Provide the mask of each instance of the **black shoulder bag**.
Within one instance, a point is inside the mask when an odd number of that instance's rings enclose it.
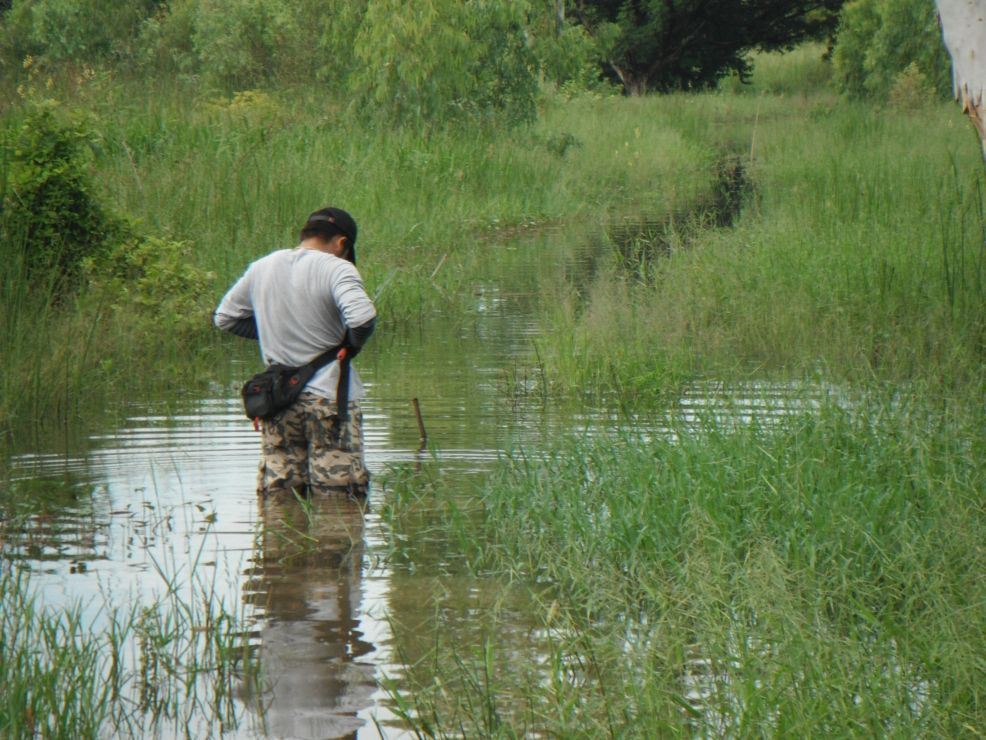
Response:
[[[274,364],[249,379],[243,386],[241,390],[246,417],[251,420],[268,419],[292,405],[296,401],[307,384],[317,371],[335,359],[345,345],[339,345],[324,352],[305,365],[296,367]],[[348,354],[340,360],[340,379],[337,397],[348,406],[349,360]]]

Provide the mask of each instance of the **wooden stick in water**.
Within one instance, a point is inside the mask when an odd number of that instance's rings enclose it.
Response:
[[[419,451],[425,449],[427,442],[427,435],[422,416],[418,399],[413,397],[412,402],[419,431]]]

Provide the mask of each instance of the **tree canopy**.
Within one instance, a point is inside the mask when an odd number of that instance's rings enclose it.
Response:
[[[895,88],[899,88],[908,81],[929,99],[937,95],[945,97],[951,89],[951,70],[934,3],[930,0],[853,0],[846,4],[841,14],[838,38],[832,54],[836,81],[843,91],[854,97],[872,96],[885,99],[893,96]]]
[[[745,77],[750,73],[746,53],[753,49],[772,50],[786,49],[805,39],[833,33],[843,0],[652,0],[572,0],[572,9],[577,20],[600,45],[606,61],[606,73],[616,79],[628,94],[709,87],[730,71]]]

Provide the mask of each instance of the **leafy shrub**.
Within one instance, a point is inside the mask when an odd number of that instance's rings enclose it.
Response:
[[[927,77],[920,70],[913,62],[897,75],[889,94],[889,100],[893,107],[905,110],[919,109],[926,106],[929,101],[935,99],[936,93]]]
[[[552,15],[534,18],[532,48],[542,75],[545,81],[556,85],[567,93],[576,93],[597,88],[602,84],[600,74],[602,61],[600,48],[582,26],[558,18]]]
[[[193,42],[197,13],[197,7],[194,3],[181,0],[176,0],[161,7],[143,23],[140,33],[138,47],[137,60],[146,70],[159,74],[184,73],[198,73],[200,65]]]
[[[286,3],[263,0],[201,0],[193,34],[194,46],[209,77],[226,87],[239,89],[271,78],[277,73],[278,63],[290,47],[289,43],[300,31],[297,18]]]
[[[8,63],[15,63],[29,54],[55,62],[91,62],[130,56],[139,26],[160,0],[46,0],[14,0],[3,18],[0,46]]]
[[[166,333],[180,339],[210,328],[208,310],[211,303],[211,288],[216,276],[194,265],[191,246],[187,242],[148,237],[141,239],[130,239],[115,246],[101,256],[87,259],[84,265],[89,287],[101,304],[122,315],[129,323],[147,331],[150,336]]]
[[[405,3],[401,0],[370,0],[355,46],[355,54],[363,66],[352,81],[355,97],[382,115],[401,122],[430,123],[495,114],[516,121],[533,118],[537,88],[536,59],[527,44],[524,5],[503,0],[437,0],[426,5]]]
[[[843,91],[853,96],[887,96],[900,75],[911,65],[927,80],[932,90],[944,97],[950,93],[950,62],[942,40],[933,0],[855,0],[845,6],[842,13],[833,59],[838,83]]]
[[[275,97],[262,90],[245,90],[236,92],[228,99],[220,99],[210,102],[207,107],[225,116],[230,120],[239,122],[253,126],[261,126],[269,122],[275,121],[284,114],[284,110]]]
[[[141,62],[158,72],[173,71],[200,76],[209,83],[225,90],[243,90],[276,80],[281,82],[320,79],[338,79],[349,71],[352,60],[352,43],[367,0],[338,0],[330,4],[314,0],[176,0],[145,22],[141,35]]]
[[[55,103],[37,104],[10,136],[4,147],[9,164],[0,212],[0,239],[8,249],[16,245],[28,277],[47,275],[72,282],[77,278],[83,259],[99,255],[108,244],[122,237],[126,230],[123,222],[111,214],[100,204],[93,191],[88,169],[96,136],[81,118],[59,113]]]
[[[555,156],[562,157],[571,149],[580,147],[582,145],[578,138],[569,132],[557,132],[547,136],[544,141],[545,148]]]

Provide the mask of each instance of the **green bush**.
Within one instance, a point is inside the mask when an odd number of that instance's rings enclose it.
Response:
[[[115,0],[111,3],[104,0],[14,0],[3,17],[0,32],[0,51],[8,64],[15,64],[28,54],[54,62],[92,62],[131,56],[139,26],[161,0]]]
[[[912,63],[898,74],[889,93],[889,101],[893,107],[905,110],[912,110],[921,108],[927,105],[929,101],[934,100],[936,96],[936,92],[925,74],[921,72],[916,63]]]
[[[872,96],[887,97],[902,73],[914,64],[914,69],[908,74],[920,73],[935,92],[944,97],[948,95],[951,89],[950,62],[942,40],[933,0],[854,0],[843,8],[833,59],[837,81],[843,91],[855,97]]]
[[[401,122],[442,122],[454,119],[481,117],[490,114],[503,115],[514,121],[534,118],[537,87],[536,60],[525,39],[527,18],[523,4],[496,0],[439,0],[424,7],[395,0],[370,0],[354,51],[363,68],[353,78],[353,92],[364,103],[386,117]]]
[[[150,337],[165,330],[179,341],[211,328],[208,319],[212,296],[210,292],[215,276],[194,265],[191,246],[186,242],[147,237],[142,239],[130,239],[115,246],[100,257],[87,260],[85,266],[89,287],[100,303],[117,313],[134,326],[146,328]]]
[[[533,14],[531,21],[532,50],[544,81],[558,86],[566,92],[576,93],[609,85],[601,81],[602,54],[598,44],[587,32],[584,27],[559,17],[556,13]]]
[[[9,160],[0,208],[0,239],[6,250],[16,249],[28,277],[50,276],[74,282],[84,259],[100,254],[108,244],[122,237],[126,230],[122,221],[108,212],[94,194],[89,171],[96,136],[81,117],[61,113],[54,102],[49,101],[35,106],[8,136],[4,146],[5,159]]]
[[[208,83],[226,90],[242,90],[273,82],[311,81],[316,79],[333,81],[340,85],[353,66],[352,45],[367,0],[340,0],[328,5],[317,0],[176,0],[145,22],[141,36],[141,62],[151,70],[158,72],[171,71],[201,76]]]
[[[142,26],[139,38],[137,60],[140,66],[146,71],[164,75],[178,73],[199,73],[200,66],[193,43],[197,13],[197,4],[183,0],[176,0],[159,8],[157,12],[147,19]]]
[[[229,88],[240,89],[269,79],[277,74],[279,65],[292,53],[291,43],[300,33],[300,19],[289,4],[259,0],[204,0],[196,5],[199,9],[193,34],[193,42],[204,69],[209,77]]]

